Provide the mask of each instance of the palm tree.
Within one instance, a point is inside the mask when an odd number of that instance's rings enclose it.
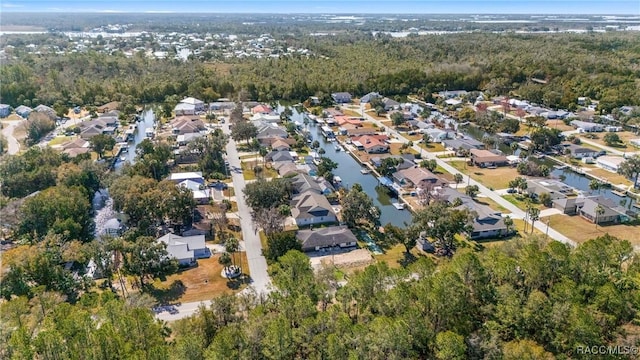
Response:
[[[225,244],[225,248],[226,252],[231,254],[231,260],[234,266],[235,266],[235,252],[237,252],[239,247],[239,243],[237,239],[233,237],[231,237],[226,240]]]
[[[595,211],[596,215],[595,222],[596,229],[597,229],[599,217],[605,213],[605,210],[603,206],[599,204],[599,205],[596,206]]]
[[[456,184],[456,189],[457,189],[459,182],[460,184],[463,180],[463,175],[459,173],[455,173],[457,174],[454,174],[453,179]]]
[[[218,260],[218,261],[223,267],[225,272],[227,272],[228,268],[231,264],[232,262],[230,254],[227,252],[223,252],[225,253],[222,253]]]

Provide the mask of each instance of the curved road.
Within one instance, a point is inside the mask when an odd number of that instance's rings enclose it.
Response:
[[[413,144],[413,149],[419,153],[423,154],[424,158],[436,160],[437,164],[450,173],[454,175],[460,173],[463,177],[463,182],[472,185],[477,185],[481,193],[512,213],[511,218],[525,219],[525,212],[511,203],[495,192],[456,169],[432,153],[423,151],[417,144]],[[572,240],[568,238],[541,221],[536,221],[534,227],[543,233],[548,233],[548,236],[556,240],[575,247],[576,243]],[[375,123],[380,127],[385,129],[387,133],[393,135],[399,140],[405,143],[410,142],[406,138],[402,136],[395,130],[385,125],[365,112],[360,111],[366,119]]]
[[[235,141],[230,138],[226,148],[230,171],[231,171],[238,211],[247,258],[252,281],[251,286],[242,292],[254,292],[258,295],[264,295],[270,292],[271,288],[271,282],[267,270],[267,263],[265,258],[262,253],[262,249],[261,242],[252,218],[250,209],[246,203],[243,191],[246,185],[241,168],[241,162],[238,155]],[[168,321],[173,321],[194,315],[198,310],[201,305],[209,306],[211,301],[195,302],[185,303],[178,305],[170,306],[171,311],[164,310],[156,313],[156,317],[161,320]],[[222,129],[225,134],[230,135],[230,130],[228,124],[225,124]]]
[[[20,145],[16,138],[12,135],[15,129],[23,120],[16,120],[14,121],[7,121],[3,122],[2,134],[7,140],[7,148],[6,150],[9,155],[17,154],[20,150]]]

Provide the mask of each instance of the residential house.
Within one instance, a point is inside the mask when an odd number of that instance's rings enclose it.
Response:
[[[302,251],[307,252],[318,251],[322,249],[337,247],[343,248],[356,247],[357,245],[357,238],[347,226],[330,226],[325,228],[301,230],[297,231],[296,236],[302,246]]]
[[[236,104],[234,102],[228,101],[217,101],[209,104],[209,109],[213,111],[227,110],[231,110],[235,109]]]
[[[376,136],[372,135],[366,135],[358,137],[352,139],[353,145],[359,150],[363,150],[369,153],[384,153],[389,151],[389,146],[386,142],[387,137],[383,135]]]
[[[180,116],[172,120],[169,125],[172,129],[172,133],[175,135],[182,135],[190,133],[197,133],[206,129],[204,122],[198,117]]]
[[[332,223],[337,221],[336,215],[332,207],[325,196],[324,196],[312,191],[307,191],[307,192],[299,194],[293,197],[291,201],[291,210],[292,216],[298,226],[328,223]]]
[[[449,90],[447,91],[442,91],[437,94],[440,97],[445,99],[449,99],[453,98],[460,97],[467,95],[467,91],[463,90]]]
[[[116,130],[117,123],[113,124],[110,120],[110,118],[105,118],[105,120],[97,118],[92,120],[81,122],[79,126],[81,130],[80,137],[87,140],[97,135],[103,134],[110,135],[114,135]],[[108,122],[111,126],[107,124]]]
[[[166,250],[169,257],[177,259],[180,266],[190,266],[195,264],[197,259],[210,257],[211,253],[205,244],[205,235],[199,235],[184,237],[170,233],[169,233],[157,239],[156,241],[166,244]]]
[[[530,197],[535,198],[539,197],[542,193],[549,193],[551,200],[563,199],[573,194],[574,192],[574,188],[560,181],[547,179],[528,179],[526,192]]]
[[[420,132],[427,135],[429,135],[430,141],[433,142],[437,143],[441,143],[445,140],[449,139],[453,139],[455,136],[455,132],[453,131],[445,130],[434,128],[427,128]]]
[[[289,145],[290,147],[296,143],[296,140],[292,138],[284,138],[276,136],[272,137],[270,137],[258,138],[258,140],[262,146],[269,147],[271,147],[273,143],[281,141]]]
[[[290,151],[290,145],[286,142],[281,139],[279,139],[271,143],[271,149],[274,151]]]
[[[180,146],[184,146],[195,139],[205,136],[203,133],[198,132],[196,133],[189,133],[178,135],[176,138],[176,143]]]
[[[4,118],[9,116],[11,112],[11,108],[10,105],[4,104],[0,104],[0,118]]]
[[[630,220],[629,216],[625,214],[625,209],[618,205],[610,199],[600,196],[596,196],[592,197],[588,197],[584,199],[584,204],[578,210],[579,215],[593,223],[622,223],[627,222]],[[598,214],[598,209],[602,209],[602,213]]]
[[[379,93],[375,92],[371,92],[365,95],[360,98],[360,102],[361,104],[365,103],[369,103],[373,100],[377,98],[380,98],[381,96]]]
[[[600,151],[593,149],[584,147],[574,144],[569,144],[564,147],[570,150],[570,152],[571,156],[576,159],[591,158],[597,158],[600,153]]]
[[[448,184],[448,182],[430,171],[415,165],[415,166],[397,171],[392,176],[394,180],[401,186],[406,187],[425,189],[432,189],[436,186],[444,186]]]
[[[553,207],[559,210],[564,214],[573,215],[577,214],[579,208],[581,208],[584,204],[584,197],[566,197],[562,198],[559,198],[552,201]]]
[[[182,172],[178,173],[171,173],[167,179],[177,184],[182,182],[186,180],[190,180],[198,183],[204,186],[205,182],[202,172]]]
[[[80,155],[86,154],[90,152],[91,148],[89,147],[85,147],[87,148],[73,148],[65,149],[61,152],[66,155],[70,158],[74,158]]]
[[[282,122],[282,120],[280,116],[276,114],[271,114],[255,113],[250,119],[250,121],[255,122],[262,122],[274,124],[277,124]]]
[[[272,166],[273,166],[273,168],[277,170],[278,174],[282,177],[287,177],[295,175],[301,173],[301,169],[298,166],[298,165],[292,162],[288,161],[282,161],[278,162],[274,162]]]
[[[57,116],[55,110],[50,107],[46,106],[41,104],[34,108],[35,111],[38,112],[43,113],[50,117],[51,119],[55,119]]]
[[[456,151],[456,155],[460,155],[460,151],[463,150],[481,149],[485,146],[483,143],[474,139],[468,138],[464,138],[460,139],[456,139],[446,140],[442,141],[443,146],[448,150]]]
[[[26,119],[33,110],[32,108],[23,105],[19,105],[15,110],[15,113],[21,117]]]
[[[334,187],[327,181],[323,178],[319,178],[315,179],[311,176],[305,173],[299,173],[299,174],[291,178],[292,187],[295,194],[300,194],[309,191],[324,195],[327,195],[335,191]]]
[[[477,203],[472,198],[449,187],[443,187],[439,192],[439,197],[444,200],[453,203],[457,197],[463,202],[457,209],[466,209],[475,214],[471,222],[472,230],[468,235],[471,239],[477,239],[501,237],[509,235],[508,231],[500,212],[493,210],[488,206]]]
[[[113,101],[98,107],[97,110],[98,113],[105,113],[114,110],[118,109],[120,107],[120,103],[116,101]]]
[[[266,161],[275,162],[292,162],[294,161],[294,157],[292,155],[290,151],[272,151],[266,155],[265,158]]]
[[[256,124],[257,129],[257,133],[256,137],[261,143],[263,139],[272,138],[278,137],[283,139],[289,136],[286,130],[276,125],[261,122]]]
[[[334,119],[335,123],[339,126],[344,126],[345,124],[349,124],[353,125],[357,127],[361,127],[362,126],[363,118],[350,116],[341,115],[339,116],[335,116]]]
[[[190,190],[193,194],[193,198],[197,204],[204,205],[209,204],[212,198],[212,189],[207,187],[202,183],[192,180],[188,179],[182,181],[177,184],[178,187]]]
[[[351,102],[352,96],[350,93],[346,92],[338,92],[330,94],[335,103],[347,103]]]
[[[619,167],[625,160],[625,158],[618,156],[601,156],[596,159],[596,166],[611,172],[617,173]]]
[[[124,226],[119,218],[111,218],[104,223],[101,235],[104,235],[113,237],[117,237],[121,235],[124,231]]]
[[[395,110],[400,108],[400,103],[392,99],[386,98],[386,97],[382,99],[382,103],[385,110],[386,111]]]
[[[264,104],[260,104],[251,108],[251,113],[254,114],[258,114],[269,115],[274,113],[273,109],[269,106]]]
[[[570,123],[573,127],[579,130],[582,129],[583,132],[602,132],[604,127],[600,124],[589,122],[582,121],[578,120],[572,120]]]
[[[174,108],[175,117],[176,116],[191,116],[195,115],[196,111],[195,105],[186,103],[179,102]]]
[[[80,138],[78,138],[73,140],[66,142],[61,145],[61,148],[64,150],[78,148],[88,148],[90,147],[90,143],[84,139]]]
[[[503,155],[499,155],[487,150],[477,149],[470,149],[471,157],[471,162],[475,165],[483,168],[490,167],[488,168],[507,165],[509,160]]]
[[[377,134],[377,129],[370,127],[350,128],[348,123],[346,126],[345,124],[346,131],[346,135],[350,137],[359,137],[365,135],[373,135]]]
[[[205,107],[204,102],[198,99],[191,97],[187,97],[180,102],[181,104],[185,104],[192,105],[196,112],[204,111]]]

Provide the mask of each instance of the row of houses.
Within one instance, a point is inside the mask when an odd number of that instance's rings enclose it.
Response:
[[[57,115],[54,109],[48,106],[40,104],[33,109],[25,105],[21,105],[15,108],[14,111],[17,115],[25,119],[28,118],[30,113],[34,111],[47,114],[51,119],[56,119]],[[0,104],[0,118],[6,118],[11,114],[12,110],[11,106],[6,104]]]

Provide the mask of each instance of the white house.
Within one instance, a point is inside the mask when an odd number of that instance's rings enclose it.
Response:
[[[205,235],[199,235],[184,237],[169,233],[155,240],[166,244],[166,249],[169,257],[175,258],[181,266],[189,266],[195,264],[196,259],[210,257],[211,253],[205,244]]]
[[[178,183],[177,186],[187,189],[191,190],[194,199],[197,204],[208,204],[212,197],[211,189],[198,182],[191,180],[185,180]]]
[[[192,105],[195,109],[197,111],[203,111],[205,107],[204,106],[204,102],[198,99],[192,97],[188,97],[184,99],[183,99],[180,103]]]
[[[203,172],[182,172],[178,173],[171,173],[167,179],[176,183],[179,183],[186,180],[191,180],[198,183],[203,184],[205,183],[202,173]]]
[[[194,115],[196,111],[195,105],[191,104],[183,103],[179,103],[175,106],[174,111],[175,115],[177,116]]]
[[[623,157],[615,156],[601,156],[596,159],[596,166],[609,171],[613,172],[617,172],[619,167],[625,160]]]

